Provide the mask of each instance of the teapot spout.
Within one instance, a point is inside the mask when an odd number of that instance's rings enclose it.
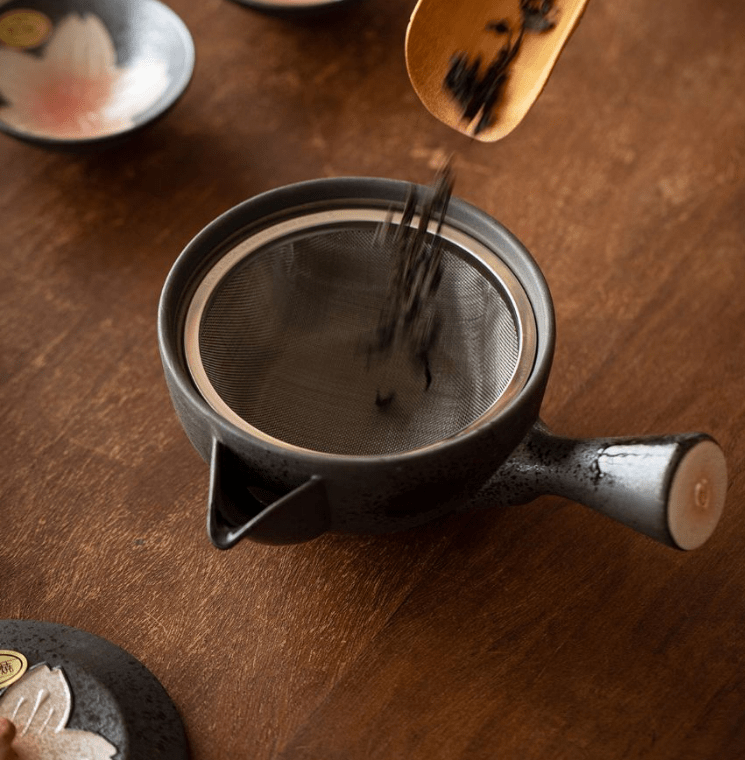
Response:
[[[211,541],[218,549],[229,549],[245,537],[261,543],[279,544],[297,543],[313,539],[325,532],[330,524],[330,515],[323,480],[319,477],[313,476],[285,495],[273,498],[267,503],[256,495],[257,490],[246,485],[245,471],[239,466],[237,458],[225,445],[215,440],[212,447],[210,484],[207,523],[207,531]]]

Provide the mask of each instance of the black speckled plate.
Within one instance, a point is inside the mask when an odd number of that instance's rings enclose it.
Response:
[[[190,755],[181,719],[167,693],[152,673],[134,657],[107,640],[75,628],[52,623],[24,620],[0,620],[0,650],[9,650],[23,654],[27,660],[29,669],[44,662],[50,668],[61,668],[72,690],[72,711],[66,727],[91,732],[101,736],[117,748],[112,760],[185,760]],[[13,688],[12,684],[0,690],[0,695]]]

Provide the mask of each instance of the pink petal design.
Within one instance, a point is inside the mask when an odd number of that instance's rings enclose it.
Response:
[[[63,19],[57,26],[45,51],[44,56],[49,65],[70,74],[92,77],[108,74],[116,67],[116,51],[112,40],[101,19],[91,13],[83,17],[72,14]]]
[[[43,79],[45,70],[45,62],[33,56],[15,50],[0,48],[0,95],[12,104],[22,107],[32,100],[33,93]]]
[[[159,100],[168,88],[169,82],[167,63],[163,61],[154,60],[145,62],[140,62],[127,69],[121,69],[119,75],[113,83],[111,93],[110,101],[103,110],[107,119],[117,120],[126,119],[130,120],[139,113],[143,113]]]
[[[84,77],[60,71],[48,73],[25,97],[22,103],[0,110],[0,116],[8,123],[31,132],[56,137],[76,137],[94,135],[107,127],[101,112],[110,95],[111,80],[113,75],[95,78]]]
[[[17,738],[13,746],[19,754],[20,760],[73,760],[84,758],[88,760],[110,760],[116,753],[116,748],[102,737],[91,732],[65,729],[58,732],[49,732],[37,737],[33,743]]]
[[[72,696],[69,686],[62,670],[58,668],[51,669],[42,663],[28,670],[24,676],[9,687],[0,698],[0,716],[9,718],[16,725],[17,733],[12,746],[21,760],[78,760],[83,757],[92,760],[110,760],[117,752],[116,748],[104,738],[91,732],[65,728],[71,712]]]
[[[69,718],[71,707],[71,696],[67,682],[61,670],[51,670],[45,665],[30,668],[22,678],[10,687],[0,700],[0,715],[8,718],[17,726],[17,741],[26,735],[35,735],[47,729],[57,731],[63,729]]]
[[[0,119],[18,130],[39,136],[60,139],[75,139],[111,135],[131,127],[135,116],[148,110],[165,92],[169,83],[166,62],[156,59],[148,59],[129,68],[117,68],[114,44],[101,20],[96,16],[71,14],[58,23],[41,59],[27,53],[0,49],[0,93],[9,104],[0,108]]]

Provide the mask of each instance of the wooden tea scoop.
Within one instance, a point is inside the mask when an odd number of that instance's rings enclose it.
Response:
[[[409,76],[415,91],[427,109],[442,122],[464,134],[486,142],[493,142],[506,136],[520,123],[541,92],[566,42],[579,21],[588,0],[462,0],[418,0],[408,26],[406,38],[406,60]]]

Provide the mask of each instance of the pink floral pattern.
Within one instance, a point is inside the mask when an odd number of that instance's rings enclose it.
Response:
[[[118,67],[114,44],[103,22],[93,14],[83,16],[72,14],[65,17],[56,27],[41,57],[28,52],[0,48],[0,93],[7,104],[0,107],[0,120],[19,131],[42,137],[62,139],[81,139],[115,134],[132,126],[137,115],[146,111],[163,95],[169,84],[166,62],[152,59],[127,67]]]

